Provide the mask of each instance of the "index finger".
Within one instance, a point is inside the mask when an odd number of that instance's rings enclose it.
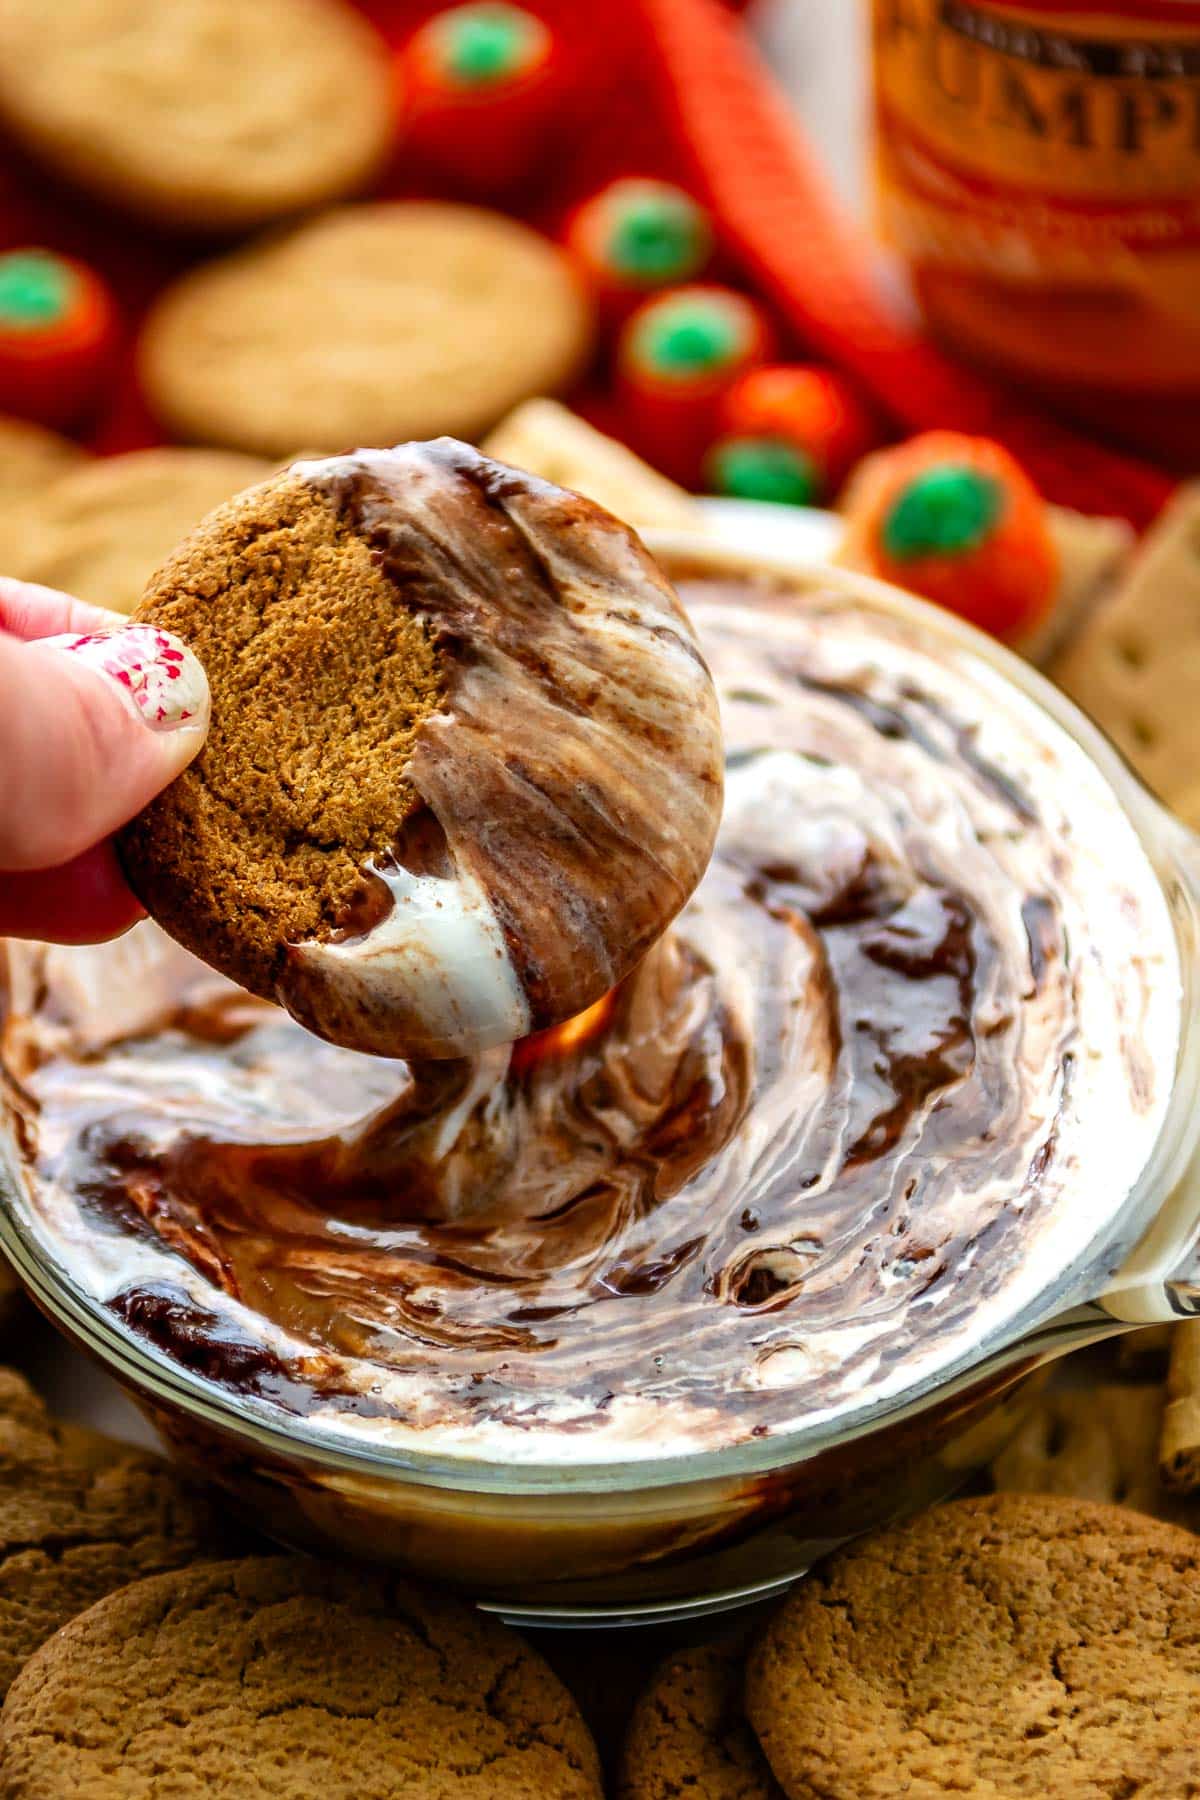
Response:
[[[68,633],[84,634],[122,625],[127,622],[123,615],[87,603],[53,589],[0,576],[0,629],[16,637],[27,640]]]

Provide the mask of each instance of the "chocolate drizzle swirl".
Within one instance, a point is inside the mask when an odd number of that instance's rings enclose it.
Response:
[[[35,970],[15,968],[3,1057],[36,1122],[35,1168],[44,1230],[134,1328],[220,1381],[352,1421],[359,1399],[381,1429],[494,1445],[497,1431],[555,1456],[733,1442],[845,1405],[949,1354],[1017,1306],[1039,1269],[1061,1265],[1119,1205],[1152,1147],[1172,1077],[1179,999],[1174,944],[1155,878],[1114,799],[1080,753],[985,669],[913,623],[844,598],[694,580],[683,589],[722,695],[729,752],[724,820],[714,863],[677,922],[572,1041],[490,1051],[472,1062],[395,1066],[324,1045],[149,936],[137,997],[121,987],[122,950],[44,953]],[[113,991],[126,994],[128,1017],[110,1021]]]

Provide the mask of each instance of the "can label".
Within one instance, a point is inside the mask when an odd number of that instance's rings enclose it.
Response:
[[[1090,0],[1026,0],[1020,5],[978,0],[873,0],[879,198],[886,233],[911,258],[1016,278],[1146,284],[1150,258],[1175,296],[1200,310],[1200,0]]]

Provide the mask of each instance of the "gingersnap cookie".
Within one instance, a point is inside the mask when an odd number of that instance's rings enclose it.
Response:
[[[136,1800],[185,1789],[246,1800],[338,1800],[542,1800],[601,1800],[596,1749],[571,1697],[546,1665],[517,1635],[459,1602],[382,1570],[365,1572],[299,1557],[276,1557],[212,1564],[136,1582],[75,1620],[27,1666],[11,1691],[0,1722],[6,1800],[78,1793],[92,1800]]]
[[[0,1372],[0,1694],[39,1645],[69,1619],[127,1581],[228,1550],[230,1545],[207,1501],[187,1490],[160,1459],[116,1447],[105,1461],[92,1443],[85,1454],[69,1432],[64,1434],[26,1382],[12,1371]]]
[[[1164,1484],[1159,1467],[1159,1447],[1167,1395],[1161,1382],[1094,1382],[1077,1388],[1051,1387],[1040,1395],[1015,1434],[991,1465],[991,1478],[998,1491],[1061,1495],[1114,1503],[1195,1529],[1200,1526],[1200,1505],[1171,1494]]]
[[[743,1689],[746,1652],[743,1645],[715,1644],[686,1650],[663,1663],[633,1712],[623,1750],[620,1785],[621,1800],[676,1800],[685,1793],[693,1800],[784,1800],[779,1787],[745,1717]]]
[[[191,527],[223,500],[267,475],[270,464],[234,453],[166,447],[95,460],[34,491],[0,495],[0,573],[66,591],[98,605],[128,613],[135,607],[151,574]]]
[[[81,188],[169,227],[206,230],[243,229],[353,193],[370,178],[387,152],[394,131],[389,59],[385,44],[353,7],[331,0],[153,0],[54,0],[52,31],[37,0],[0,0],[0,119],[28,149]]]
[[[598,1002],[640,959],[693,892],[712,854],[723,792],[720,721],[712,681],[675,594],[634,533],[591,503],[446,439],[298,465],[213,512],[156,574],[135,617],[180,634],[206,667],[213,716],[205,750],[118,838],[129,882],[150,912],[178,941],[254,993],[279,1001],[311,1030],[350,1047],[406,1056],[460,1056],[546,1028]]]
[[[72,440],[25,420],[0,415],[0,508],[12,503],[28,504],[30,497],[41,488],[89,460],[88,453]]]
[[[343,207],[186,274],[163,295],[146,322],[140,348],[141,375],[150,403],[174,436],[276,456],[290,455],[302,443],[328,452],[441,434],[475,438],[523,398],[563,387],[581,365],[590,339],[589,309],[572,266],[557,246],[511,218],[472,207],[417,201]]]
[[[1060,1498],[999,1495],[953,1503],[853,1545],[810,1574],[781,1608],[752,1655],[747,1674],[746,1711],[788,1800],[886,1800],[969,1793],[1056,1800],[1109,1800],[1116,1794],[1171,1800],[1200,1790],[1200,1537],[1118,1507]]]

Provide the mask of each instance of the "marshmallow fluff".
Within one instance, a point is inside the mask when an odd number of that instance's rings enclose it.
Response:
[[[99,950],[9,946],[1,1047],[27,1210],[46,1253],[145,1344],[261,1411],[305,1415],[323,1431],[398,1445],[536,1463],[607,1461],[729,1446],[837,1415],[948,1369],[1013,1320],[1105,1232],[1154,1152],[1173,1083],[1182,999],[1176,940],[1157,878],[1107,781],[1064,731],[933,620],[870,598],[700,574],[679,585],[720,696],[726,741],[725,809],[712,865],[673,925],[608,997],[567,1031],[460,1060],[397,1064],[333,1047],[212,974],[148,927]],[[468,893],[447,924],[457,954],[487,956],[488,925]]]

